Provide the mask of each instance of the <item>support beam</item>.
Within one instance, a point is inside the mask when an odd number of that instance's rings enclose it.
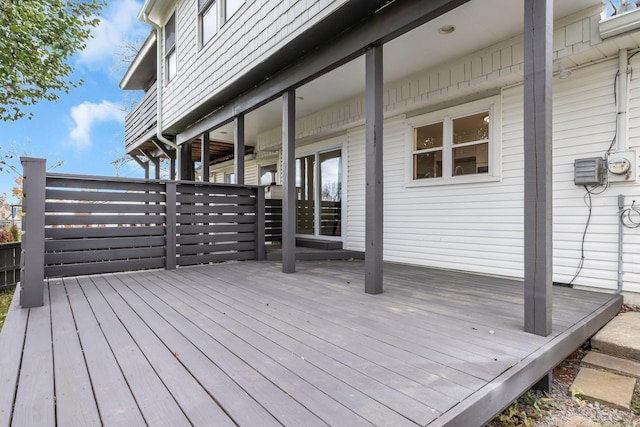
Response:
[[[24,216],[22,227],[24,232],[21,243],[22,259],[20,277],[20,305],[24,308],[29,308],[43,306],[44,302],[44,264],[45,242],[45,202],[46,180],[46,159],[30,158],[20,158],[23,169],[23,210]]]
[[[283,172],[282,181],[283,187],[282,252],[283,273],[294,273],[296,268],[295,264],[296,250],[296,206],[295,161],[295,90],[291,89],[283,93],[282,147],[283,157]]]
[[[244,159],[245,155],[245,124],[244,115],[237,115],[234,120],[234,171],[236,184],[244,185],[245,167]]]
[[[210,136],[209,132],[202,133],[201,154],[201,170],[202,178],[201,176],[203,182],[210,182]]]
[[[154,167],[155,177],[156,180],[160,179],[160,160],[159,158],[154,156],[153,153],[148,150],[141,149],[141,150],[149,162],[147,163],[153,163]]]
[[[164,144],[156,140],[153,140],[154,145],[169,159],[170,166],[170,172],[169,170],[171,180],[175,180],[176,173],[175,169],[176,159],[176,150],[169,148]]]
[[[145,171],[145,179],[149,179],[149,161],[145,162],[141,160],[140,159],[137,155],[133,155],[131,154],[132,159]]]
[[[366,51],[366,92],[365,96],[366,104],[366,139],[365,143],[366,169],[365,175],[366,183],[365,195],[366,199],[365,250],[365,292],[371,294],[380,294],[383,290],[383,133],[383,45],[370,47]]]
[[[547,337],[552,331],[552,123],[552,100],[551,96],[552,80],[553,4],[553,0],[525,0],[524,27],[524,215],[524,331]]]

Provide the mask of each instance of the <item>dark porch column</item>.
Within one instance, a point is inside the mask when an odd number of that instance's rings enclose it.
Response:
[[[194,180],[194,168],[192,154],[192,148],[193,142],[189,141],[181,145],[180,147],[179,170],[180,168],[179,179],[182,180]]]
[[[209,179],[210,169],[209,165],[210,159],[210,136],[208,131],[202,134],[201,153],[202,182],[208,182],[211,180]]]
[[[383,163],[382,159],[383,137],[383,46],[373,46],[366,49],[366,140],[365,144],[366,160],[366,213],[365,236],[365,293],[376,294],[383,292]]]
[[[552,331],[552,153],[552,106],[551,89],[553,25],[553,0],[525,0],[524,27],[524,219],[524,331],[546,336]]]
[[[234,123],[234,171],[236,184],[244,185],[245,166],[244,162],[245,144],[245,134],[244,115],[235,116]]]
[[[170,180],[175,180],[176,174],[175,168],[176,160],[176,150],[169,148],[165,144],[158,141],[154,140],[154,144],[169,160],[170,164],[169,169],[170,167]]]
[[[284,273],[295,273],[296,241],[296,197],[295,174],[295,89],[290,89],[283,93],[283,116],[282,125],[283,133],[282,137],[283,165],[283,171],[282,182],[283,186],[282,233],[282,261]]]

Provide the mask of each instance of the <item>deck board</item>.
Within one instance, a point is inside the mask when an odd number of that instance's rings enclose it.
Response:
[[[0,425],[206,425],[275,426],[378,425],[399,426],[480,425],[527,388],[612,317],[621,304],[621,297],[554,287],[554,327],[551,335],[543,338],[523,332],[523,283],[506,279],[391,264],[385,264],[385,293],[373,297],[363,293],[363,262],[340,261],[299,262],[297,274],[282,274],[279,262],[235,262],[177,269],[108,274],[49,280],[45,308],[21,310],[14,301],[0,341],[10,351],[0,353],[0,409]]]

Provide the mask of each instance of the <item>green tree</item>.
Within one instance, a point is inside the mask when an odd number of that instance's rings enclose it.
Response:
[[[69,93],[70,89],[82,85],[82,80],[73,80],[68,77],[73,70],[68,61],[78,51],[82,50],[91,34],[91,29],[99,23],[98,13],[105,3],[94,0],[0,0],[0,118],[4,121],[17,120],[25,116],[22,107],[35,104],[41,100],[56,101],[61,92]]]

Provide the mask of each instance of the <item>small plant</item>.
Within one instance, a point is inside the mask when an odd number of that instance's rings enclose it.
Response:
[[[545,411],[552,409],[559,409],[558,405],[550,398],[538,397],[533,393],[529,391],[521,396],[499,415],[493,420],[497,425],[506,426],[530,426],[533,420],[541,418]]]
[[[0,228],[0,243],[9,243],[14,242],[14,239],[10,231],[5,228]]]
[[[15,242],[17,242],[21,241],[21,234],[16,224],[14,224],[10,227],[9,231],[13,238],[14,243]]]
[[[6,318],[9,307],[10,306],[13,294],[13,291],[0,291],[0,331],[4,323],[5,318]]]

